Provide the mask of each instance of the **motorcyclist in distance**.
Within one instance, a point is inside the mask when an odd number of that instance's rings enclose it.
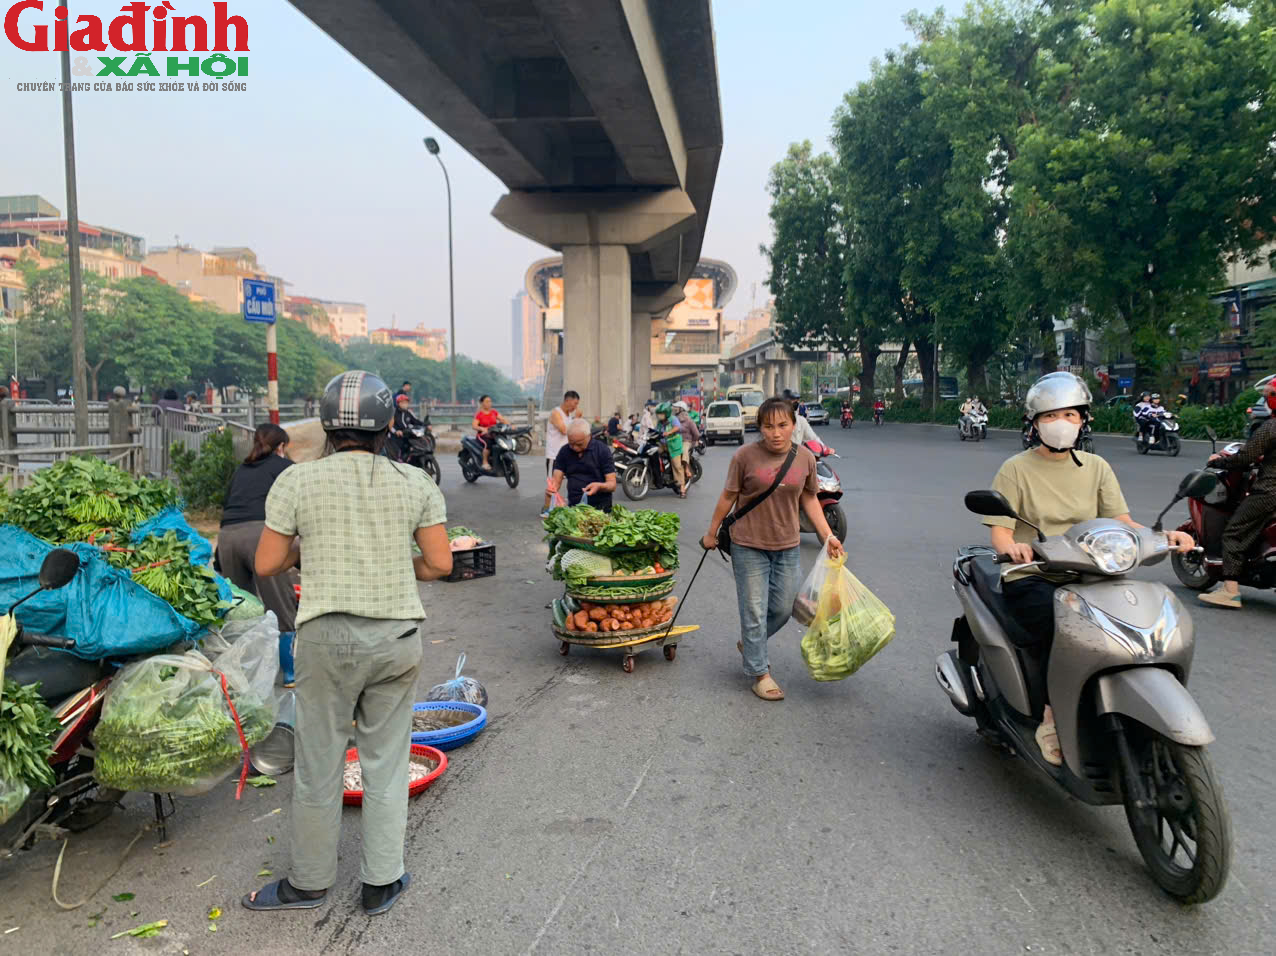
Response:
[[[1144,441],[1150,441],[1152,428],[1152,406],[1150,401],[1151,393],[1144,390],[1140,395],[1139,401],[1134,405],[1133,416],[1138,427],[1140,435]]]
[[[396,407],[391,425],[390,444],[392,448],[392,457],[401,462],[406,457],[407,443],[408,436],[413,428],[422,427],[424,423],[410,411],[411,398],[407,393],[401,392],[396,396]]]

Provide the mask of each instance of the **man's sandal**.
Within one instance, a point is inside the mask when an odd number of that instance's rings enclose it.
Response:
[[[267,885],[254,893],[246,895],[240,900],[245,908],[256,911],[317,908],[326,902],[326,891],[317,897],[301,896],[302,892],[288,884],[284,890],[285,879],[281,879]]]

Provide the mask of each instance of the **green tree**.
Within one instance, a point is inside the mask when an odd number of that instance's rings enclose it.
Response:
[[[1271,49],[1254,14],[1271,5],[1185,0],[1148,4],[1130,0],[1110,0],[1067,7],[1073,26],[1056,31],[1035,112],[1021,128],[1010,170],[1015,182],[1015,208],[1006,230],[1015,261],[1031,275],[1049,277],[1050,297],[1083,305],[1097,319],[1115,322],[1144,374],[1155,376],[1185,348],[1193,348],[1217,329],[1217,310],[1209,307],[1204,295],[1222,283],[1224,255],[1234,252],[1252,261],[1271,233],[1263,227],[1276,213],[1276,155],[1273,150]]]
[[[771,268],[767,282],[774,296],[777,334],[782,344],[796,350],[815,348],[844,353],[854,351],[859,345],[859,330],[846,313],[845,242],[844,221],[834,186],[835,165],[829,154],[814,155],[810,141],[792,144],[785,158],[772,167],[767,186],[771,201],[772,244],[760,247]]]
[[[24,310],[17,323],[19,375],[42,378],[57,385],[71,382],[71,329],[69,295],[69,266],[64,262],[41,270],[28,259],[19,264],[25,283]],[[96,331],[105,323],[111,306],[106,279],[94,272],[82,272],[83,315],[86,329],[86,351],[90,374],[90,398],[96,398],[96,369],[102,368],[96,349],[102,342]]]

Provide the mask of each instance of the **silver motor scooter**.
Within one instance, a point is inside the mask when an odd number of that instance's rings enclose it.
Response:
[[[1186,689],[1194,648],[1193,622],[1175,595],[1161,583],[1125,579],[1135,567],[1162,561],[1171,549],[1158,521],[1154,530],[1137,529],[1108,518],[1078,523],[1065,534],[1047,538],[1037,529],[1034,568],[1077,574],[1075,582],[1059,587],[1054,597],[1055,635],[1045,676],[1040,662],[1010,637],[1027,638],[1007,607],[1002,590],[1002,566],[1010,560],[985,547],[961,549],[953,565],[954,587],[965,614],[954,623],[953,638],[958,648],[938,656],[935,678],[958,711],[975,719],[982,734],[1035,766],[1066,792],[1091,805],[1123,804],[1137,846],[1156,883],[1182,903],[1201,903],[1216,897],[1226,881],[1232,852],[1231,824],[1221,787],[1204,747],[1215,739],[1198,705]],[[1053,709],[1064,762],[1058,768],[1044,761],[1034,735],[1041,718],[1043,685]],[[971,491],[964,501],[969,511],[983,515],[1021,519],[1002,495],[993,491]],[[1202,470],[1185,477],[1174,500],[1202,495],[1215,476]]]

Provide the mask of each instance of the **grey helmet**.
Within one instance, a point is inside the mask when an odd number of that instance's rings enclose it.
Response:
[[[321,400],[319,414],[324,431],[343,430],[356,430],[376,433],[385,429],[391,421],[394,411],[391,392],[380,378],[368,372],[355,370],[345,372],[329,380]]]
[[[1083,418],[1088,418],[1093,396],[1084,381],[1070,372],[1058,371],[1043,376],[1029,389],[1025,401],[1025,407],[1028,417],[1033,420],[1042,413],[1069,408],[1077,408],[1081,411]]]

